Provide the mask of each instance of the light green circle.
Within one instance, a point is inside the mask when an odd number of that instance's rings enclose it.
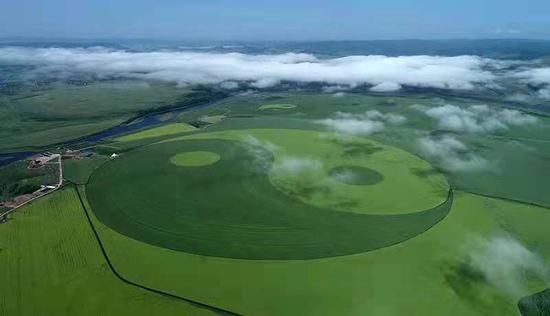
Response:
[[[296,105],[292,104],[264,104],[259,107],[260,110],[287,110],[291,109],[296,108]]]
[[[186,152],[180,153],[175,155],[170,158],[170,162],[175,165],[179,166],[188,167],[198,167],[202,166],[211,165],[215,163],[220,160],[220,156],[216,153],[207,151],[194,151],[192,152]]]

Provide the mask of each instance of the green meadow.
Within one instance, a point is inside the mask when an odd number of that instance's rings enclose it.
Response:
[[[428,94],[380,95],[264,92],[232,96],[213,105],[178,113],[166,123],[94,144],[95,157],[63,162],[67,187],[16,211],[0,229],[0,266],[9,268],[2,271],[0,310],[8,315],[47,314],[158,314],[163,315],[212,313],[218,308],[242,315],[514,315],[535,315],[545,308],[549,280],[550,244],[547,237],[550,218],[550,118],[539,114],[531,125],[511,124],[498,111],[485,114],[506,123],[506,128],[475,131],[452,129],[426,111],[450,104],[467,110],[478,101],[462,98],[437,98]],[[27,173],[1,170],[21,182]],[[209,310],[189,303],[181,298],[215,307]],[[489,103],[490,109],[502,109],[501,105]],[[65,296],[75,299],[67,304]],[[114,151],[120,156],[108,158]]]
[[[123,282],[115,276],[110,269],[88,222],[74,188],[69,186],[28,205],[11,216],[9,222],[2,224],[0,231],[0,274],[2,282],[0,282],[0,314],[5,315],[158,315],[208,315],[212,312],[181,301],[148,291]]]

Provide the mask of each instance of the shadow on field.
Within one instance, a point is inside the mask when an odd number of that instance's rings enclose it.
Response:
[[[467,262],[463,261],[457,264],[443,264],[443,276],[447,284],[455,293],[459,297],[464,301],[469,303],[474,308],[479,311],[483,315],[487,315],[494,311],[494,305],[489,302],[483,297],[480,296],[476,289],[479,285],[487,282],[482,272],[478,271]]]

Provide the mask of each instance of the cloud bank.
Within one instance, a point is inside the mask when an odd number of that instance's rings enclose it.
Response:
[[[385,123],[396,125],[404,123],[407,118],[399,114],[389,113],[382,113],[376,110],[370,110],[363,113],[353,114],[354,113],[337,112],[334,117],[318,121],[318,123],[322,124],[335,131],[346,134],[355,135],[368,135],[383,130],[385,127]]]
[[[452,136],[445,136],[441,137],[425,137],[418,140],[418,146],[422,153],[430,158],[444,169],[449,171],[462,172],[476,171],[485,168],[487,165],[487,161],[483,158],[468,151],[468,147],[458,139]]]
[[[499,109],[482,105],[475,105],[467,108],[463,108],[449,104],[430,108],[420,105],[413,105],[413,108],[436,120],[439,128],[451,131],[473,133],[482,133],[508,129],[512,126],[521,126],[532,125],[537,122],[537,118],[531,115],[525,114],[519,111],[507,109]]]
[[[179,51],[162,51],[138,52],[110,49],[102,47],[90,48],[42,48],[4,47],[0,50],[0,63],[11,64],[34,65],[45,71],[58,71],[63,72],[80,71],[94,73],[100,76],[118,76],[175,82],[182,84],[197,84],[234,82],[226,86],[233,88],[236,82],[245,82],[256,88],[270,87],[284,81],[302,83],[324,83],[330,85],[354,87],[360,85],[370,85],[374,91],[394,91],[404,86],[449,89],[471,89],[491,82],[496,76],[483,68],[492,61],[474,56],[443,57],[439,56],[411,56],[391,57],[374,55],[364,56],[351,56],[329,59],[320,59],[311,54],[288,53],[275,55],[252,55],[237,53],[218,53]]]
[[[521,71],[515,74],[515,78],[516,77],[526,82],[536,85],[550,85],[550,67],[543,67],[541,68],[537,68]]]

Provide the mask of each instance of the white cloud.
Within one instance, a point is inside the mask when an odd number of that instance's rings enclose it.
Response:
[[[279,147],[274,144],[270,142],[259,139],[251,135],[245,135],[242,139],[245,144],[247,144],[247,149],[250,154],[254,157],[254,160],[250,167],[255,170],[261,172],[266,172],[272,164],[273,158],[272,154],[279,150]]]
[[[359,176],[354,172],[350,170],[343,170],[332,174],[331,173],[331,177],[335,180],[339,182],[348,183],[352,183],[358,180]]]
[[[378,84],[372,87],[370,90],[376,92],[387,92],[396,91],[400,89],[401,89],[401,85],[395,82],[390,81],[386,81]]]
[[[497,28],[494,32],[495,34],[504,35],[516,35],[521,34],[521,31],[517,29],[503,28]]]
[[[350,87],[349,86],[335,85],[331,85],[329,86],[325,86],[321,89],[325,92],[328,93],[332,93],[346,91],[350,89]]]
[[[316,173],[320,172],[322,168],[322,164],[319,160],[307,158],[296,157],[286,156],[282,156],[279,160],[274,166],[274,170],[273,172],[281,174],[287,174],[296,175],[306,173]]]
[[[479,133],[488,132],[492,132],[498,130],[505,130],[512,126],[523,126],[535,124],[537,121],[536,117],[521,112],[516,110],[506,109],[498,109],[484,105],[476,105],[464,108],[449,104],[430,108],[420,105],[410,106],[419,111],[436,120],[439,128],[459,132]]]
[[[239,84],[237,82],[231,81],[225,81],[220,84],[220,88],[221,87],[225,89],[232,90],[239,88]]]
[[[370,110],[363,113],[353,114],[355,113],[337,112],[334,118],[330,118],[318,121],[320,123],[335,131],[352,135],[368,135],[383,130],[385,127],[385,123],[396,125],[401,124],[406,121],[406,118],[402,115],[390,113],[384,113],[374,110]]]
[[[540,98],[550,100],[550,87],[546,89],[541,89],[538,91],[538,95]]]
[[[327,84],[352,87],[363,84],[372,85],[374,90],[381,91],[395,90],[402,86],[428,87],[447,89],[472,89],[477,85],[489,84],[496,76],[483,68],[494,61],[474,56],[443,57],[439,56],[411,56],[391,57],[374,55],[364,56],[352,56],[330,59],[319,59],[313,55],[289,53],[274,55],[250,55],[238,53],[216,53],[181,51],[165,51],[135,52],[102,48],[39,48],[5,47],[0,49],[0,63],[30,64],[53,70],[92,72],[102,76],[122,76],[169,81],[184,84],[207,83],[221,83],[226,81],[247,82],[258,88],[269,87],[283,81],[289,81],[303,83],[322,82]]]
[[[467,146],[456,138],[452,136],[444,136],[439,138],[433,137],[424,137],[418,140],[418,145],[422,153],[432,159],[444,169],[450,171],[476,171],[485,168],[487,165],[487,161],[481,157],[469,152]]]
[[[550,67],[542,67],[540,68],[534,68],[525,70],[518,72],[513,75],[514,76],[521,79],[526,82],[537,85],[550,85]]]
[[[363,120],[352,118],[328,118],[318,122],[336,131],[348,134],[355,135],[368,135],[380,131],[385,128],[382,122],[370,120],[367,119]]]
[[[388,123],[396,125],[404,123],[406,121],[406,117],[402,115],[393,113],[382,113],[376,110],[370,110],[365,112],[364,116],[369,119],[376,119],[388,122]]]
[[[528,276],[532,278],[533,276],[547,283],[550,277],[550,270],[541,257],[531,251],[516,240],[509,237],[494,237],[490,239],[477,239],[470,256],[470,261],[471,265],[483,274],[488,282],[511,297],[517,299],[525,295],[529,292],[526,285]]]

